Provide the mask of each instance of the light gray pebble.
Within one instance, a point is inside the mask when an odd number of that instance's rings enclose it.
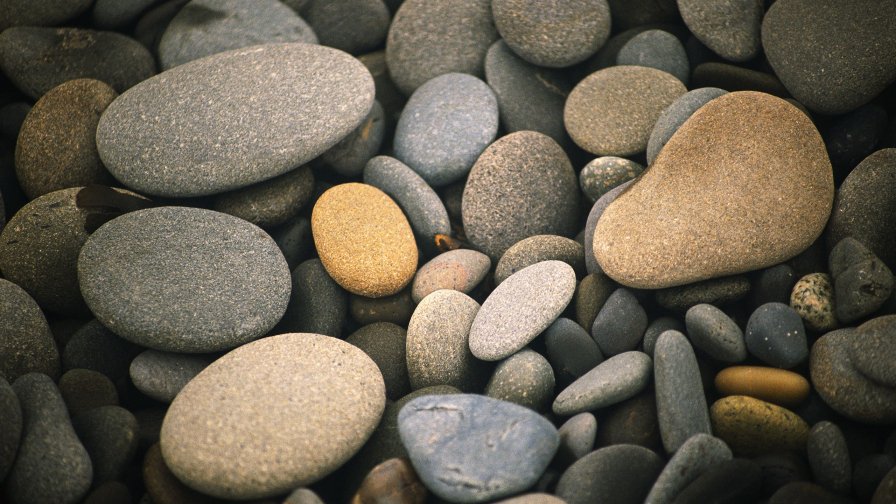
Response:
[[[606,360],[574,382],[557,395],[552,408],[554,413],[560,415],[572,415],[613,405],[636,395],[646,387],[651,380],[653,363],[650,357],[642,352],[632,351],[619,354]]]

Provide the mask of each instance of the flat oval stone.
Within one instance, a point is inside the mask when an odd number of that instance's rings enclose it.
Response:
[[[145,395],[164,403],[170,403],[185,385],[210,364],[213,359],[203,356],[146,350],[131,361],[129,372],[131,380],[136,388]]]
[[[703,389],[700,372],[693,349],[685,336],[677,331],[666,331],[659,336],[654,351],[654,371],[657,407],[661,437],[667,453],[674,453],[688,439],[697,433],[711,434],[710,418]]]
[[[548,260],[558,260],[566,263],[573,267],[578,277],[583,276],[585,270],[583,249],[582,245],[574,240],[565,237],[553,235],[536,235],[521,240],[507,249],[498,262],[494,274],[494,281],[497,286],[516,272],[536,263]]]
[[[642,352],[632,351],[619,354],[604,361],[560,392],[553,403],[553,412],[558,415],[571,415],[599,409],[615,404],[638,394],[647,386],[652,376],[653,360]]]
[[[469,335],[469,345],[473,355],[482,360],[491,361],[501,360],[517,352],[547,328],[563,311],[572,299],[576,287],[575,273],[571,266],[559,261],[544,261],[528,267],[512,275],[494,290],[485,301],[473,321]]]
[[[78,263],[80,286],[86,302],[101,323],[122,337],[139,345],[160,350],[186,352],[208,352],[232,348],[263,335],[279,321],[286,309],[290,292],[289,270],[282,254],[273,239],[259,228],[241,219],[209,210],[185,207],[160,207],[129,213],[112,220],[93,233],[82,248]]]
[[[579,82],[569,95],[564,108],[564,123],[569,134],[578,146],[595,155],[627,156],[643,152],[646,148],[651,131],[660,114],[677,98],[688,91],[682,82],[669,73],[652,68],[628,65],[611,67],[595,72]]]
[[[385,406],[385,389],[382,376],[375,363],[360,349],[335,338],[307,333],[291,333],[266,338],[244,345],[220,358],[193,379],[173,401],[166,415],[161,434],[161,447],[164,460],[178,478],[203,493],[226,499],[251,499],[279,495],[318,480],[335,470],[359,450],[378,424]]]
[[[678,129],[701,107],[713,99],[727,93],[724,89],[706,87],[692,90],[679,97],[661,113],[651,131],[648,141],[646,151],[648,163],[652,164],[661,150]]]
[[[553,457],[559,445],[559,436],[555,427],[533,410],[500,400],[478,395],[457,394],[420,397],[408,403],[400,411],[398,421],[399,433],[414,466],[426,487],[443,499],[458,502],[482,502],[517,493],[534,485]]]
[[[757,308],[748,320],[744,336],[747,348],[751,354],[763,361],[774,366],[784,368],[791,368],[803,362],[808,356],[809,351],[804,328],[800,317],[795,311],[787,305],[780,303],[768,303]]]
[[[697,0],[680,0],[677,5],[685,23],[694,36],[718,55],[730,61],[743,62],[752,59],[760,49],[760,27],[763,15],[763,6],[752,0],[729,0],[719,1]]]
[[[699,304],[688,309],[685,319],[687,332],[694,346],[703,350],[713,358],[725,362],[740,362],[747,358],[747,349],[742,332],[735,322],[721,310],[710,304]]]
[[[60,364],[60,354],[46,319],[36,302],[19,286],[5,279],[0,279],[0,375],[9,380],[15,381],[19,376],[33,372],[42,373],[55,378],[59,376]]]
[[[258,46],[226,52],[182,65],[141,83],[116,99],[102,115],[97,131],[97,145],[102,162],[118,180],[140,192],[175,197],[209,195],[239,188],[285,173],[320,155],[356,128],[371,109],[374,97],[373,78],[361,63],[341,51],[316,45],[288,43]]]
[[[524,349],[498,363],[483,392],[487,396],[521,405],[540,412],[547,410],[554,393],[555,379],[553,370],[547,359],[537,352],[529,349]]]
[[[317,201],[312,211],[311,224],[316,248],[322,263],[332,278],[342,287],[354,294],[375,298],[396,294],[411,281],[416,271],[418,256],[417,248],[411,227],[398,205],[379,189],[369,185],[357,183],[348,183],[335,186],[324,193]]]
[[[810,390],[810,384],[803,376],[794,372],[770,367],[752,366],[732,366],[724,369],[715,376],[715,386],[721,395],[741,395],[753,397],[761,400],[784,406],[794,407],[800,405],[808,397]]]
[[[846,438],[838,426],[828,421],[823,421],[815,424],[809,432],[807,442],[807,452],[809,464],[816,481],[823,486],[835,493],[842,494],[849,494],[852,489],[852,464]]]
[[[646,448],[628,444],[619,444],[594,451],[578,460],[565,471],[557,484],[556,495],[569,504],[584,504],[600,502],[610,502],[622,504],[637,504],[643,502],[649,491],[651,485],[663,468],[663,462],[657,454]]]
[[[685,488],[702,474],[723,461],[732,459],[732,452],[725,442],[708,434],[701,433],[693,436],[687,440],[669,460],[664,468],[657,478],[643,504],[669,504]]]
[[[603,270],[614,280],[631,287],[650,289],[669,287],[759,269],[785,261],[809,247],[822,232],[833,203],[833,176],[824,145],[814,125],[800,110],[782,99],[756,92],[734,92],[714,99],[695,112],[667,143],[652,166],[604,211],[594,232],[594,253]],[[719,143],[717,148],[705,150],[708,139]],[[797,208],[783,203],[797,199],[804,203]],[[689,167],[681,171],[682,162]]]
[[[760,400],[745,396],[728,396],[715,402],[710,409],[713,433],[728,444],[734,453],[744,456],[752,456],[780,451],[791,451],[800,452],[805,450],[809,427],[798,415],[784,408]]]
[[[653,68],[664,71],[677,77],[683,84],[687,85],[690,75],[690,67],[685,49],[681,42],[676,36],[666,31],[657,29],[650,29],[637,34],[624,44],[617,53],[616,65],[633,65]]]
[[[584,412],[573,416],[562,424],[558,431],[560,438],[560,446],[558,452],[558,457],[565,462],[573,462],[593,451],[598,425],[596,418],[592,413]]]
[[[488,256],[478,251],[467,249],[456,249],[438,255],[419,268],[414,278],[411,293],[414,303],[419,303],[424,298],[433,292],[440,289],[449,289],[468,294],[483,280],[491,268],[491,261]]]

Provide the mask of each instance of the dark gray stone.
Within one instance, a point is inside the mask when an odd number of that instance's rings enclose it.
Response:
[[[101,373],[117,384],[122,380],[127,378],[130,363],[143,349],[130,342],[121,338],[103,325],[98,320],[94,319],[85,324],[74,333],[66,345],[62,354],[63,371],[68,371],[76,369],[87,369]]]
[[[597,315],[591,329],[591,334],[605,356],[611,356],[633,350],[640,344],[648,324],[648,320],[646,312],[638,300],[630,290],[625,288],[618,288],[609,297]]]
[[[25,374],[34,372],[43,373],[54,378],[59,377],[60,363],[59,352],[46,319],[36,302],[19,286],[5,279],[0,279],[0,376],[12,381]]]
[[[541,354],[529,349],[524,349],[499,362],[484,390],[486,396],[521,405],[542,413],[547,410],[554,395],[555,383],[554,373],[550,364]]]
[[[601,363],[560,392],[553,403],[553,412],[558,415],[573,415],[610,406],[630,398],[641,392],[651,382],[653,362],[651,358],[642,352],[632,351],[614,356]]]
[[[745,276],[729,276],[727,277],[715,278],[679,286],[660,289],[655,292],[656,301],[662,307],[675,312],[684,313],[693,306],[705,303],[719,306],[736,302],[746,297],[751,288],[750,280]]]
[[[389,322],[404,326],[408,323],[413,313],[415,305],[408,287],[393,295],[377,298],[372,298],[354,294],[349,295],[349,310],[352,320],[361,325],[365,325],[377,322]]]
[[[835,178],[839,182],[860,162],[877,148],[887,131],[888,116],[886,110],[876,104],[866,104],[851,112],[837,118],[823,130],[823,136],[828,153],[835,172]]]
[[[639,164],[627,159],[614,156],[604,156],[595,159],[586,164],[579,174],[579,183],[582,190],[588,200],[593,203],[599,199],[605,194],[618,186],[636,178],[645,168]]]
[[[677,4],[682,17],[689,30],[704,44],[721,57],[734,62],[744,62],[756,56],[760,48],[760,28],[764,12],[762,3],[752,0],[678,0]]]
[[[832,248],[828,257],[828,270],[832,278],[836,278],[854,265],[873,259],[877,256],[860,242],[854,238],[850,237],[845,237]]]
[[[587,273],[604,273],[594,255],[594,251],[593,247],[595,228],[604,210],[623,192],[633,183],[630,181],[617,186],[599,198],[592,206],[587,218],[584,233],[584,248]]]
[[[757,275],[752,284],[751,293],[751,303],[754,308],[766,303],[775,302],[789,304],[792,291],[797,279],[793,268],[786,264],[780,264],[763,270]]]
[[[721,440],[708,434],[701,433],[691,437],[675,452],[659,475],[643,504],[670,504],[680,492],[702,474],[719,463],[732,459],[733,455],[729,447]]]
[[[530,409],[504,401],[476,395],[442,395],[417,398],[405,405],[399,414],[398,422],[401,439],[418,474],[427,487],[441,498],[457,502],[478,502],[514,494],[531,487],[547,467],[559,445],[559,435],[551,423]]]
[[[595,446],[599,448],[621,444],[638,445],[658,453],[662,450],[656,407],[655,394],[650,389],[642,393],[599,412],[601,419],[601,424],[596,439]]]
[[[686,52],[682,44],[677,37],[670,33],[659,29],[652,29],[640,33],[624,44],[617,54],[616,64],[621,65],[633,65],[651,67],[670,73],[687,85],[690,74],[690,68]]]
[[[698,65],[693,70],[691,76],[691,87],[696,88],[714,87],[724,89],[730,92],[741,91],[757,91],[762,92],[783,98],[790,96],[787,90],[774,74],[741,66],[713,61],[709,61]]]
[[[4,481],[15,460],[22,433],[23,421],[21,408],[14,390],[5,378],[0,377],[0,422],[4,427],[0,432],[0,481]]]
[[[653,320],[646,329],[642,341],[642,345],[644,352],[653,357],[655,346],[660,335],[667,330],[674,330],[683,333],[686,331],[685,325],[678,319],[664,316]]]
[[[547,357],[554,370],[558,384],[565,387],[597,366],[604,360],[603,355],[591,336],[577,323],[569,319],[561,317],[556,320],[545,330],[544,335]]]
[[[747,503],[756,502],[760,496],[761,469],[755,462],[745,459],[736,458],[722,461],[709,468],[683,489],[672,502],[678,504],[705,502]]]
[[[308,166],[303,166],[279,176],[229,192],[216,195],[213,205],[214,210],[241,218],[258,226],[267,228],[281,225],[295,218],[300,211],[310,202],[314,186],[314,177]]]
[[[862,502],[866,502],[870,501],[876,489],[888,472],[896,466],[896,460],[890,454],[872,454],[859,459],[856,463],[852,478],[854,492],[857,498]]]
[[[494,275],[495,285],[499,285],[511,275],[527,267],[542,261],[553,260],[563,261],[573,267],[577,277],[582,278],[585,269],[583,248],[581,244],[571,239],[554,235],[536,235],[521,240],[506,250],[497,263]]]
[[[82,294],[99,321],[129,341],[158,350],[188,352],[208,352],[233,348],[263,335],[279,321],[286,309],[290,293],[289,271],[285,259],[273,239],[259,228],[241,219],[209,210],[184,207],[159,207],[126,214],[109,222],[93,233],[82,248],[78,263],[79,278]]]
[[[611,502],[615,504],[641,504],[650,490],[650,487],[663,468],[663,462],[657,454],[643,447],[627,444],[620,444],[599,449],[579,459],[564,472],[557,485],[556,495],[569,504],[589,504],[599,502]]]
[[[92,19],[95,26],[101,29],[122,29],[126,27],[137,20],[143,12],[154,5],[159,0],[95,0],[91,14]]]
[[[391,400],[398,400],[411,391],[408,374],[407,357],[407,331],[400,326],[387,322],[379,322],[363,326],[347,337],[346,341],[359,348],[367,354],[378,366],[382,374],[386,389],[386,397]]]
[[[805,331],[802,320],[793,308],[783,303],[767,303],[755,309],[747,323],[745,334],[745,342],[750,353],[764,362],[773,366],[784,368],[791,368],[803,362],[808,356],[809,351]]]
[[[858,334],[850,343],[848,350],[850,361],[861,374],[879,384],[890,387],[896,387],[896,369],[893,365],[893,357],[896,353],[896,316],[891,315],[875,318],[859,326]]]
[[[168,24],[180,10],[189,0],[164,0],[163,2],[150,9],[140,17],[134,29],[134,37],[155,54],[157,54],[160,40]]]
[[[103,406],[83,413],[73,418],[72,424],[79,438],[90,456],[93,469],[93,480],[95,485],[118,479],[124,475],[137,452],[138,444],[138,421],[131,412],[119,406]]]
[[[657,407],[660,429],[663,445],[669,454],[676,452],[685,441],[695,434],[711,434],[710,419],[703,388],[700,372],[693,349],[685,336],[677,331],[666,331],[659,336],[654,353],[654,371]]]
[[[583,327],[591,328],[599,312],[609,297],[616,288],[616,284],[608,277],[600,273],[592,273],[585,276],[579,284],[577,288],[574,300],[575,310],[575,319],[577,323]]]
[[[63,374],[58,383],[59,390],[69,413],[73,417],[90,410],[100,407],[119,404],[119,398],[115,383],[104,374],[90,369],[77,368],[69,370]]]
[[[411,290],[412,299],[417,304],[426,296],[439,289],[448,289],[455,290],[468,294],[483,281],[491,268],[491,261],[488,256],[478,251],[467,249],[456,249],[438,255],[419,268],[414,278]]]
[[[182,65],[145,81],[114,101],[102,115],[97,131],[97,146],[103,163],[119,181],[142,192],[174,197],[209,195],[239,188],[285,173],[320,155],[354,130],[363,120],[372,106],[374,97],[373,78],[361,63],[341,51],[317,45],[289,43],[258,46],[226,52]]]
[[[383,107],[376,99],[369,113],[357,128],[320,156],[320,160],[333,171],[343,176],[351,178],[357,178],[361,176],[367,163],[379,152],[386,134],[387,124]],[[375,94],[380,94],[378,89]]]
[[[657,120],[650,134],[646,151],[648,163],[653,163],[661,150],[682,124],[701,107],[713,99],[727,93],[724,89],[710,87],[692,90],[676,99],[669,107],[664,110]]]
[[[833,278],[834,287],[835,313],[838,321],[848,324],[861,319],[881,308],[890,297],[893,291],[894,278],[890,269],[875,255],[857,240],[847,236],[832,248],[829,258],[829,269]]]
[[[301,12],[313,30],[321,44],[336,48],[353,54],[357,54],[376,49],[384,42],[389,28],[391,17],[389,10],[382,0],[314,0]]]
[[[747,349],[742,331],[732,319],[721,310],[710,304],[700,304],[692,307],[687,311],[685,321],[688,335],[694,346],[704,351],[712,358],[722,362],[731,363],[741,362],[747,358]]]
[[[828,421],[823,421],[814,425],[808,434],[807,447],[808,461],[816,482],[831,491],[840,494],[849,494],[852,487],[852,465],[846,439],[838,426]]]
[[[313,239],[309,219],[300,216],[275,229],[271,230],[270,233],[282,252],[291,271],[295,270],[298,265],[310,256],[314,248]]]
[[[590,453],[594,448],[595,441],[598,425],[596,418],[592,413],[587,412],[583,412],[572,417],[562,424],[558,431],[560,438],[560,446],[558,450],[558,457],[565,462],[570,464]]]
[[[170,403],[181,389],[193,378],[209,365],[214,359],[208,356],[163,352],[155,350],[146,350],[136,357],[131,363],[129,369],[130,378],[136,388],[145,395],[164,403]]]
[[[0,32],[11,26],[52,26],[62,24],[82,13],[90,7],[93,0],[8,0],[0,13]]]
[[[278,333],[295,332],[305,332],[340,337],[348,315],[348,295],[327,273],[319,259],[314,258],[303,262],[293,270],[290,300],[285,313],[274,331]]]

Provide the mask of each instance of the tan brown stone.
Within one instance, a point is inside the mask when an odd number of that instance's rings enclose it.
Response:
[[[381,463],[372,469],[365,478],[352,500],[352,504],[425,504],[427,495],[427,491],[408,460],[403,458],[392,458]]]
[[[715,382],[716,389],[723,395],[743,395],[785,406],[796,406],[805,400],[810,390],[810,385],[807,379],[794,372],[776,368],[757,366],[734,366],[723,369],[716,375]]]
[[[713,434],[727,443],[736,455],[753,456],[784,451],[805,452],[809,429],[808,424],[793,412],[779,406],[747,396],[730,396],[717,400],[710,409],[710,416]]]

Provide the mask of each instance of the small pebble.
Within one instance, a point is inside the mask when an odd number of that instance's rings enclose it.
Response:
[[[755,502],[759,497],[761,477],[761,469],[757,464],[749,460],[740,458],[735,458],[721,461],[704,472],[681,491],[672,503],[678,504],[704,502]]]
[[[388,503],[413,504],[425,504],[428,492],[408,460],[403,458],[392,458],[374,467],[364,480],[352,500],[352,504],[384,504]],[[293,504],[287,500],[286,504]],[[322,500],[317,502],[323,504]]]
[[[647,391],[601,411],[601,425],[596,437],[595,445],[600,448],[620,444],[628,444],[641,446],[658,453],[662,450],[662,445],[657,415],[655,394],[651,391]]]
[[[835,305],[833,285],[830,275],[826,273],[811,273],[799,279],[793,287],[789,300],[790,305],[804,321],[807,328],[817,332],[828,332],[837,328],[839,324],[835,315]]]
[[[584,412],[591,411],[618,403],[641,392],[649,383],[652,373],[653,361],[643,352],[632,351],[619,354],[606,360],[568,386],[559,393],[553,403],[552,409],[555,414],[569,416]]]
[[[648,163],[653,163],[661,150],[682,124],[701,107],[713,99],[728,92],[722,89],[709,87],[692,90],[679,97],[674,101],[661,113],[653,127],[649,137],[646,151]]]
[[[348,316],[348,294],[329,275],[319,259],[308,259],[297,266],[291,273],[292,285],[290,299],[285,312],[275,329],[278,333],[289,332],[306,332],[338,337],[342,336],[342,329]]]
[[[42,373],[55,378],[59,376],[60,362],[60,355],[46,319],[37,303],[19,286],[5,279],[0,279],[0,375],[13,382],[20,376],[33,372]]]
[[[361,349],[376,363],[382,374],[386,389],[386,397],[391,400],[397,400],[411,391],[409,382],[407,361],[406,357],[407,339],[406,331],[403,327],[387,322],[380,322],[367,325],[362,327],[347,337],[345,341]]]
[[[134,386],[141,392],[149,397],[164,403],[171,403],[183,387],[211,363],[213,359],[206,356],[165,352],[154,350],[146,350],[140,354],[130,363],[129,374]]]
[[[665,331],[672,330],[682,333],[686,331],[685,325],[678,319],[672,317],[664,316],[655,319],[650,323],[645,331],[642,341],[642,346],[645,353],[652,357],[654,353],[656,343],[660,335]]]
[[[391,19],[389,10],[382,0],[323,0],[310,1],[310,5],[301,11],[306,18],[321,44],[336,48],[352,54],[356,54],[375,49],[385,41]]]
[[[500,362],[496,367],[484,390],[486,396],[521,405],[539,412],[546,411],[553,397],[555,382],[554,373],[550,364],[541,354],[528,349],[524,349]]]
[[[132,413],[120,406],[110,405],[92,409],[73,417],[72,424],[79,438],[90,456],[92,464],[94,485],[116,480],[122,477],[136,454],[138,446],[138,422]]]
[[[217,195],[213,206],[214,210],[236,216],[261,227],[268,228],[281,225],[296,217],[300,210],[310,201],[314,187],[314,178],[308,166],[302,166],[277,177],[229,192]]]
[[[751,354],[768,364],[785,369],[794,367],[804,361],[808,356],[809,351],[804,328],[802,321],[798,313],[787,305],[782,303],[767,303],[757,308],[750,317],[746,327],[745,336],[746,345]]]
[[[794,372],[776,368],[755,366],[732,366],[724,369],[715,376],[715,386],[719,393],[725,396],[730,395],[744,395],[783,406],[788,407],[798,406],[806,400],[811,390],[808,380],[801,375]]]
[[[407,324],[413,313],[415,306],[411,295],[410,288],[405,288],[396,294],[379,298],[373,298],[351,294],[349,298],[349,312],[353,321],[359,324],[364,325],[379,322],[389,322],[403,326]]]
[[[612,280],[601,273],[592,273],[585,276],[579,283],[574,296],[575,318],[579,325],[583,327],[591,328],[599,312],[611,294],[616,290]]]
[[[808,461],[810,465],[816,482],[834,493],[843,494],[849,494],[852,487],[852,467],[849,450],[843,433],[837,425],[827,421],[816,423],[809,432],[807,442]]]
[[[449,289],[468,294],[483,281],[491,268],[491,261],[488,256],[478,251],[466,249],[457,249],[440,254],[419,268],[414,278],[411,290],[411,294],[415,303],[419,303],[424,298],[433,292],[440,289]]]
[[[729,0],[719,1],[697,0],[683,0],[678,3],[679,10],[686,25],[700,41],[720,56],[730,61],[741,62],[750,60],[760,51],[760,30],[763,14],[762,5],[752,0]]]
[[[611,356],[636,349],[641,341],[648,324],[648,318],[646,312],[632,292],[624,288],[619,288],[611,294],[598,313],[591,328],[591,333],[604,355]]]
[[[115,385],[106,375],[93,370],[76,368],[68,371],[63,374],[58,383],[58,387],[69,413],[73,417],[99,407],[110,406],[117,406],[119,402],[119,396]]]
[[[544,337],[547,357],[552,366],[557,379],[557,383],[565,387],[594,368],[603,361],[604,357],[599,348],[587,331],[570,319],[560,317],[551,324],[544,332]]]
[[[683,84],[687,85],[690,77],[690,67],[685,49],[679,39],[670,33],[662,30],[653,29],[644,31],[633,37],[620,48],[616,61],[617,65],[633,65],[654,68],[668,73],[679,79]]]
[[[699,304],[688,309],[685,320],[688,335],[694,346],[702,350],[714,359],[729,363],[741,362],[747,358],[747,349],[742,332],[735,322],[722,311],[714,306],[707,304]]]
[[[536,235],[521,240],[506,250],[497,263],[494,274],[494,280],[496,287],[514,273],[539,262],[550,260],[556,260],[564,262],[573,267],[577,277],[583,277],[585,268],[583,246],[571,239],[554,235]]]
[[[671,311],[684,314],[691,308],[699,304],[710,304],[716,306],[723,306],[738,302],[747,296],[751,289],[751,283],[747,277],[739,275],[710,279],[680,286],[666,288],[655,291],[655,299],[660,306]]]

